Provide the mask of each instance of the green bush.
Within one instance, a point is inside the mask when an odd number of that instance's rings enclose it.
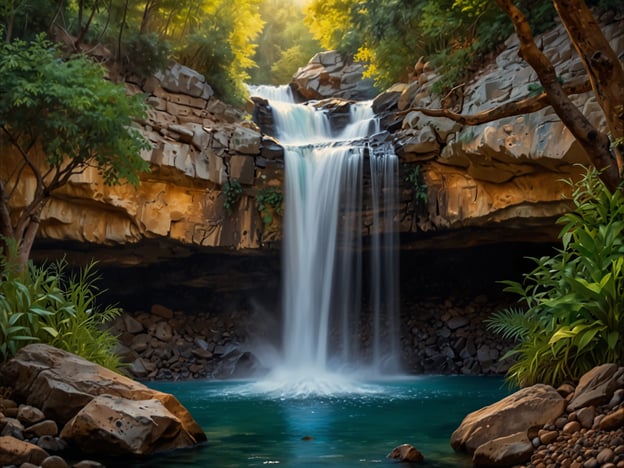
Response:
[[[141,78],[145,78],[150,76],[166,67],[168,58],[171,52],[170,44],[156,33],[134,33],[125,38],[122,45],[123,55],[120,59],[126,71]]]
[[[241,198],[243,190],[241,185],[238,180],[232,180],[225,183],[223,187],[223,192],[225,196],[224,205],[226,211],[230,214],[232,213],[235,207],[239,202]]]
[[[427,184],[423,180],[423,176],[420,169],[420,166],[416,166],[407,173],[405,180],[409,185],[412,191],[412,197],[413,201],[416,206],[426,205],[428,201],[428,194],[427,190],[428,188]]]
[[[624,187],[612,193],[607,189],[595,170],[590,170],[575,188],[572,200],[576,209],[560,218],[562,246],[554,256],[533,259],[538,266],[526,275],[522,284],[512,281],[505,281],[507,291],[520,295],[524,309],[508,309],[492,315],[487,322],[490,329],[505,337],[518,339],[518,344],[503,358],[514,357],[516,362],[508,370],[507,379],[513,385],[524,386],[539,382],[557,385],[568,379],[577,379],[594,366],[608,362],[622,364],[624,360]]]
[[[262,190],[256,195],[256,207],[262,218],[263,223],[268,226],[272,225],[274,221],[274,216],[276,215],[281,217],[283,214],[283,194],[281,190],[275,187],[270,187]]]
[[[95,262],[83,268],[76,274],[70,274],[67,270],[67,264],[65,260],[40,266],[29,263],[27,271],[21,274],[16,266],[8,263],[3,256],[0,263],[0,362],[11,358],[21,347],[34,342],[46,343],[81,356],[93,362],[116,371],[122,367],[120,359],[113,350],[118,340],[110,333],[103,329],[103,325],[121,314],[121,309],[109,306],[100,311],[95,300],[103,291],[98,290],[96,283],[99,278],[94,270]]]

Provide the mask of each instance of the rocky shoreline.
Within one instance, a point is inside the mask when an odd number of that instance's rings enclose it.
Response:
[[[614,364],[604,364],[591,370],[581,377],[577,384],[565,383],[555,390],[552,386],[539,384],[525,388],[494,404],[469,414],[451,437],[451,445],[456,450],[470,453],[475,466],[486,466],[530,468],[624,468],[624,368]]]

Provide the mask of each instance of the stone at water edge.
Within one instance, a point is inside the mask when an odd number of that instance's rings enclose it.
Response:
[[[158,399],[166,409],[179,419],[183,430],[189,434],[192,444],[206,441],[206,435],[190,414],[173,395],[153,390],[144,385],[88,361],[71,353],[43,344],[30,344],[19,350],[15,357],[2,366],[0,374],[5,383],[14,387],[14,395],[27,403],[40,409],[49,417],[63,425],[73,417],[96,396],[106,394],[133,400]]]
[[[67,462],[61,457],[56,455],[53,455],[46,458],[41,464],[41,468],[68,468],[69,466]]]
[[[520,432],[526,433],[531,427],[540,426],[551,423],[565,411],[566,402],[552,386],[540,384],[524,388],[493,404],[473,412],[466,416],[458,428],[453,433],[451,437],[451,445],[454,450],[472,453],[480,446],[490,441]]]
[[[186,431],[182,430],[179,420],[172,414],[157,399],[133,401],[109,395],[100,395],[91,400],[76,416],[66,424],[61,433],[61,437],[88,453],[104,453],[112,455],[146,455],[181,447],[193,446],[193,441]]]
[[[403,444],[394,448],[386,457],[387,458],[396,460],[400,462],[418,463],[423,461],[424,457],[422,453],[410,444]]]
[[[511,435],[492,440],[478,447],[474,453],[472,461],[476,466],[506,467],[520,464],[529,460],[534,449],[532,444],[529,440],[526,432],[519,432]]]

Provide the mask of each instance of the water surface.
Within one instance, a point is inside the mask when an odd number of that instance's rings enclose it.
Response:
[[[394,447],[403,443],[413,444],[425,455],[425,462],[418,466],[453,468],[471,466],[470,459],[454,453],[450,446],[450,435],[468,413],[500,399],[509,393],[500,377],[427,376],[390,381],[365,383],[349,393],[291,398],[278,392],[262,393],[253,381],[208,381],[149,383],[153,388],[176,395],[206,432],[208,442],[195,449],[176,452],[148,460],[134,466],[149,467],[252,467],[271,465],[290,467],[327,467],[396,466],[396,462],[384,458]]]

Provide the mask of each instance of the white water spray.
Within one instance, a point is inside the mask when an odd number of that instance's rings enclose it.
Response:
[[[252,94],[267,99],[271,107],[277,137],[285,150],[285,209],[282,256],[283,260],[283,342],[280,362],[273,363],[273,371],[262,386],[289,395],[340,393],[355,390],[354,378],[375,378],[399,372],[397,231],[396,218],[398,161],[391,145],[387,143],[374,147],[368,144],[367,137],[379,132],[379,121],[375,118],[370,102],[353,103],[350,107],[349,122],[341,132],[333,132],[328,111],[306,104],[295,104],[289,87],[263,87],[251,88]],[[362,238],[364,185],[366,175],[371,195],[368,225],[370,244],[365,246]],[[369,262],[370,278],[362,277],[365,260]],[[368,173],[362,164],[367,154],[370,162]],[[368,310],[363,312],[363,303],[369,302]],[[369,259],[364,258],[366,249]]]

